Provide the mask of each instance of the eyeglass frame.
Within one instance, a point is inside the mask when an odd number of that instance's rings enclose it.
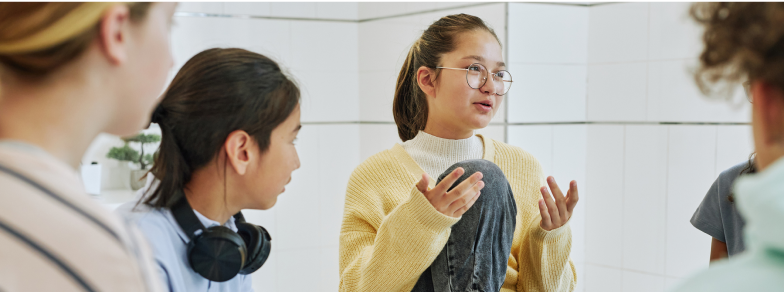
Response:
[[[458,70],[462,70],[466,71],[466,81],[470,88],[474,89],[478,89],[486,85],[487,77],[486,75],[483,79],[483,83],[476,88],[472,87],[468,80],[469,69],[467,68],[463,68],[441,67],[436,67],[436,69],[445,69]],[[510,79],[512,78],[512,76],[510,72],[506,70],[501,70],[495,73],[490,73],[490,69],[489,71],[486,66],[485,66],[480,63],[473,63],[467,67],[472,67],[470,66],[478,65],[483,67],[489,74],[493,76],[497,76],[496,74],[499,72],[505,72],[510,75]],[[498,94],[497,92],[493,93],[498,96],[503,96],[508,93],[508,89],[502,94]],[[508,80],[509,83],[513,82],[513,80]],[[511,85],[510,83],[509,88],[511,89]],[[503,82],[507,82],[502,80],[504,79],[500,80]]]

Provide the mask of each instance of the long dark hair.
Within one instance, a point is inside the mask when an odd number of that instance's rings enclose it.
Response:
[[[217,156],[229,134],[237,130],[243,130],[255,139],[262,153],[268,149],[272,130],[285,121],[299,103],[300,93],[296,84],[285,75],[277,64],[265,56],[242,49],[231,48],[227,49],[208,49],[192,57],[177,74],[153,114],[152,121],[160,125],[162,136],[159,152],[150,171],[161,182],[154,192],[142,200],[145,204],[155,207],[170,208],[181,195],[180,190],[190,181],[193,171],[205,166]]]
[[[500,42],[496,34],[481,18],[466,14],[457,14],[443,17],[432,24],[425,30],[420,38],[412,45],[401,69],[397,80],[393,103],[393,116],[398,129],[398,134],[402,141],[413,139],[419,131],[424,129],[428,118],[428,107],[425,94],[418,86],[416,74],[419,68],[423,66],[436,70],[439,64],[442,55],[456,49],[458,34],[471,31],[482,30],[489,32]]]

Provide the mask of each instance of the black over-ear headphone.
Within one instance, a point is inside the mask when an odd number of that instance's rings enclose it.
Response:
[[[239,212],[234,216],[236,225],[238,229],[236,233],[227,227],[223,226],[215,226],[207,228],[199,221],[184,195],[171,207],[172,214],[179,225],[185,232],[190,239],[187,249],[187,258],[193,270],[208,280],[219,282],[227,281],[233,278],[238,274],[249,274],[259,269],[268,258],[271,246],[271,238],[269,234],[263,227],[245,222],[243,215]]]

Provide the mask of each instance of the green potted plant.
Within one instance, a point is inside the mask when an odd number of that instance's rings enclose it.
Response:
[[[160,142],[161,137],[156,134],[144,134],[142,133],[135,136],[127,138],[123,138],[124,144],[122,147],[112,147],[107,154],[107,158],[114,159],[123,162],[130,162],[139,167],[139,169],[134,169],[130,171],[130,182],[132,190],[137,190],[144,186],[145,182],[142,180],[148,170],[148,167],[152,164],[154,159],[152,154],[144,154],[144,148],[145,144]],[[131,143],[137,144],[138,142],[140,151],[138,151],[130,146]]]

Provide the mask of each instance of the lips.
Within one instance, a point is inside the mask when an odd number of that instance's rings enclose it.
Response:
[[[492,109],[493,107],[493,101],[491,100],[481,100],[483,101],[474,102],[475,105],[480,106],[484,108]]]

